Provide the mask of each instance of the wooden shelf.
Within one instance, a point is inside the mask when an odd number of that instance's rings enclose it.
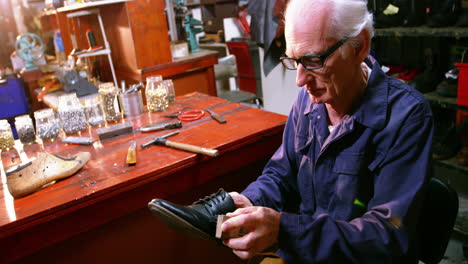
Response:
[[[425,26],[421,26],[419,27],[401,27],[383,28],[379,28],[375,30],[375,36],[398,37],[450,37],[459,38],[468,37],[468,27],[452,27],[436,28],[432,28]]]
[[[459,164],[454,157],[451,158],[443,160],[437,160],[435,159],[433,160],[434,164],[440,166],[451,169],[454,169],[464,174],[468,175],[468,166],[464,166]]]
[[[88,52],[80,53],[76,55],[79,58],[91,57],[96,56],[107,55],[111,53],[110,49],[100,49],[100,50]]]
[[[90,2],[84,3],[78,3],[68,6],[62,7],[57,9],[58,12],[64,12],[77,10],[91,7],[95,7],[105,5],[117,3],[126,2],[130,0],[103,0],[101,1]]]
[[[430,92],[424,94],[431,104],[440,106],[441,107],[456,110],[468,110],[468,106],[462,106],[457,104],[457,99],[453,97],[444,97],[439,95],[435,92]]]

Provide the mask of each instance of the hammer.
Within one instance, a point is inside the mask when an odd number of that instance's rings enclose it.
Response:
[[[155,144],[156,145],[161,145],[183,150],[196,153],[203,154],[208,156],[215,157],[218,155],[218,150],[213,149],[209,149],[201,147],[188,144],[171,141],[167,139],[167,138],[171,136],[176,135],[180,132],[176,131],[156,138],[141,145],[142,149],[147,147],[147,146]]]

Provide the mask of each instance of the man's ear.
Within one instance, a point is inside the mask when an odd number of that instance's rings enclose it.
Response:
[[[369,30],[364,29],[358,36],[358,37],[360,40],[361,45],[360,45],[357,47],[355,47],[355,53],[358,57],[360,61],[364,61],[369,54],[370,48],[370,33],[367,31]]]

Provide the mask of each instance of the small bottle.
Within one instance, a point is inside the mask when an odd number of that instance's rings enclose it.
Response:
[[[94,127],[103,125],[105,121],[103,111],[101,107],[99,99],[96,97],[88,99],[84,101],[84,111],[88,122],[90,126]]]
[[[175,100],[175,91],[173,81],[170,79],[165,79],[167,80],[163,80],[163,85],[167,88],[168,92],[168,97],[169,103],[173,103]]]
[[[121,113],[119,104],[118,100],[118,96],[119,92],[112,82],[107,82],[99,85],[99,92],[101,100],[102,107],[104,111],[105,118],[107,122],[115,122],[121,120]]]
[[[20,115],[22,116],[15,117],[15,125],[18,135],[18,137],[20,140],[24,145],[28,145],[33,143],[36,141],[36,137],[32,120],[30,116],[28,115]]]
[[[0,121],[0,150],[7,151],[12,148],[14,147],[14,139],[10,124],[9,124],[8,120],[4,119],[3,119],[1,120]]]
[[[56,57],[59,63],[61,63],[65,61],[65,56],[64,47],[60,31],[58,31],[58,30],[54,32],[54,45]]]
[[[36,127],[37,136],[44,142],[53,141],[56,139],[60,131],[60,125],[59,120],[56,116],[54,111],[50,108],[42,109],[34,112],[34,116]]]
[[[75,134],[84,130],[87,128],[87,124],[85,115],[82,107],[75,93],[69,93],[71,94],[66,94],[59,97],[58,110],[60,120],[63,131],[68,135]]]
[[[160,75],[155,76],[150,76],[146,78],[146,84],[145,91],[147,106],[148,110],[153,112],[164,111],[169,106],[168,89],[162,85],[162,76]]]

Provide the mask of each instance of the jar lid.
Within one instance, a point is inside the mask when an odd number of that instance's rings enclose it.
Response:
[[[4,125],[8,124],[9,126],[9,124],[8,120],[4,119],[0,119],[0,125],[4,126]]]
[[[51,108],[44,108],[46,109],[41,109],[34,112],[34,117],[37,118],[41,118],[53,116],[55,115],[53,109]]]
[[[15,123],[28,122],[32,122],[32,120],[30,116],[26,114],[27,115],[23,115],[15,117]]]
[[[146,78],[146,82],[155,82],[153,81],[161,82],[163,80],[162,75],[152,75],[154,76],[149,76]]]

